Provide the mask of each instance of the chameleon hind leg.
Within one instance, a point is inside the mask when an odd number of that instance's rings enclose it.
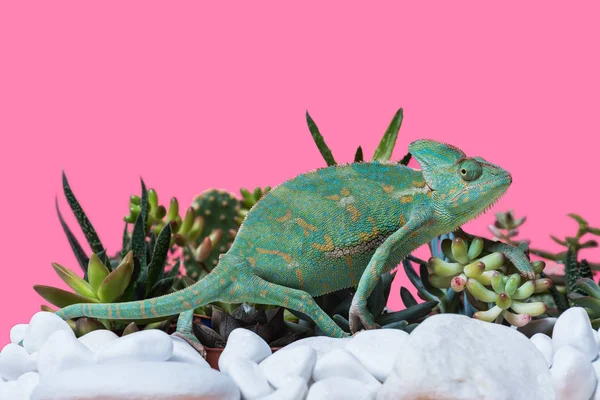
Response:
[[[283,286],[266,281],[256,276],[252,278],[251,288],[258,294],[243,300],[247,302],[280,306],[308,315],[325,334],[331,337],[341,338],[351,336],[345,332],[318,306],[310,294],[304,291]]]
[[[179,315],[177,323],[176,332],[172,335],[179,337],[185,341],[204,357],[206,356],[206,352],[204,347],[193,333],[193,323],[194,309],[183,312]]]

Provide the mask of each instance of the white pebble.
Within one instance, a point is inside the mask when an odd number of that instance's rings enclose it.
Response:
[[[236,384],[245,400],[249,400],[260,399],[274,392],[273,391],[266,378],[256,363],[244,358],[237,358],[230,361],[227,374]]]
[[[391,372],[395,361],[409,335],[405,331],[394,329],[378,329],[372,330],[361,331],[350,340],[344,349],[355,356],[367,370],[370,373],[381,382],[385,381]]]
[[[28,324],[18,324],[14,326],[13,326],[10,331],[10,339],[11,343],[18,344],[23,340],[28,326]]]
[[[57,331],[51,336],[46,341],[39,352],[38,363],[38,371],[43,375],[54,373],[59,371],[91,364],[94,362],[94,354],[84,345],[80,342],[72,335],[64,331]]]
[[[531,341],[540,352],[541,352],[545,359],[549,368],[552,364],[553,354],[553,346],[552,339],[548,336],[542,333],[537,333],[530,338]]]
[[[225,347],[219,359],[218,365],[220,371],[227,373],[230,363],[237,358],[243,358],[254,362],[259,363],[272,354],[270,347],[261,337],[247,329],[239,328],[232,331],[229,336]]]
[[[325,336],[315,336],[302,339],[294,342],[285,347],[286,349],[293,348],[297,346],[308,346],[312,348],[316,351],[317,355],[317,359],[319,359],[326,354],[334,349],[339,348],[344,348],[349,342],[352,338],[333,338]]]
[[[186,363],[172,362],[148,362],[126,361],[122,363],[111,363],[95,364],[79,368],[67,370],[48,377],[42,376],[40,383],[33,392],[30,400],[45,400],[124,399],[151,399],[155,400],[178,399],[198,400],[203,399],[240,400],[240,393],[232,379],[217,371]]]
[[[263,398],[262,400],[295,400],[304,399],[308,391],[308,387],[306,381],[301,378],[298,377],[294,378],[290,378],[286,381],[285,385],[275,391],[271,394]]]
[[[23,347],[30,353],[40,350],[46,340],[57,331],[61,331],[70,332],[74,337],[74,334],[70,326],[63,320],[61,318],[50,312],[42,312],[37,313],[31,318],[23,339]]]
[[[32,371],[36,371],[37,367],[30,355],[23,347],[13,343],[9,343],[4,347],[0,353],[0,377],[4,378],[4,380],[10,381],[15,380],[24,373]]]
[[[583,307],[572,307],[561,314],[555,324],[552,336],[554,352],[564,346],[571,346],[583,353],[590,361],[594,360],[598,354],[598,345],[587,313]]]
[[[289,379],[299,377],[306,383],[310,380],[317,358],[315,350],[308,346],[297,346],[292,348],[285,347],[264,360],[260,363],[260,367],[270,383],[277,389],[286,386]]]
[[[104,329],[98,329],[90,332],[78,338],[78,340],[94,353],[100,348],[115,340],[120,337],[110,330]]]
[[[593,395],[597,382],[596,374],[588,356],[571,346],[561,346],[555,353],[552,367],[550,371],[558,400],[588,400]]]
[[[36,372],[27,372],[19,377],[17,380],[11,381],[4,383],[0,383],[0,400],[29,400],[32,392],[39,383],[39,374]]]
[[[328,379],[322,380],[313,384],[310,388],[306,400],[346,400],[350,399],[355,400],[370,400],[374,398],[374,393],[372,389],[360,382],[352,379],[339,377],[334,377]]]
[[[353,355],[341,348],[336,348],[317,361],[313,371],[313,380],[316,382],[334,377],[342,377],[356,380],[369,387],[369,389],[377,390],[382,384],[368,372]]]
[[[167,361],[173,354],[173,342],[168,334],[158,329],[150,329],[133,333],[119,338],[98,349],[96,353],[96,361],[101,362],[124,359],[142,361]]]
[[[210,366],[206,360],[190,345],[183,339],[179,337],[171,335],[171,338],[173,342],[173,353],[169,360],[169,361],[174,362],[184,362],[210,368]]]

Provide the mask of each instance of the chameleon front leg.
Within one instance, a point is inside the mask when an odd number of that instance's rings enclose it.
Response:
[[[349,311],[349,317],[350,329],[353,334],[360,329],[361,322],[366,329],[374,329],[378,327],[373,317],[367,308],[367,300],[374,289],[382,274],[392,269],[413,250],[421,244],[427,241],[428,233],[427,229],[432,225],[433,220],[427,216],[426,210],[422,210],[414,213],[406,224],[390,236],[379,246],[370,260],[361,277]]]
[[[505,255],[505,256],[518,270],[523,277],[529,280],[535,280],[535,273],[532,268],[528,257],[522,249],[516,246],[497,241],[490,240],[486,238],[482,238],[484,242],[484,248],[490,252],[499,252]],[[475,236],[467,233],[461,228],[459,228],[454,232],[456,236],[472,240]]]

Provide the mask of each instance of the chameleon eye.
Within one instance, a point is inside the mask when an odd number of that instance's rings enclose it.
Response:
[[[468,159],[461,163],[459,168],[459,172],[464,181],[472,181],[477,179],[481,176],[482,172],[482,167],[478,162],[474,160]]]

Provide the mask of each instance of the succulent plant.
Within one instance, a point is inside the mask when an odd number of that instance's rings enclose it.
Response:
[[[548,279],[539,277],[535,280],[522,283],[519,273],[511,273],[503,254],[498,252],[483,254],[484,243],[482,238],[474,238],[471,242],[456,236],[454,239],[444,238],[433,244],[440,247],[426,264],[421,262],[421,286],[432,286],[425,291],[431,297],[439,299],[441,306],[441,312],[456,312],[456,298],[463,292],[464,314],[471,314],[475,318],[491,322],[495,320],[501,322],[502,318],[513,326],[522,326],[528,323],[531,318],[542,314],[547,310],[544,302],[524,302],[533,294],[547,291],[552,282]],[[541,260],[531,264],[536,274],[540,274],[545,265]]]
[[[50,303],[61,308],[69,305],[82,303],[120,302],[146,299],[170,293],[177,278],[179,267],[179,260],[171,267],[168,263],[168,254],[171,247],[172,233],[170,224],[165,224],[157,235],[153,232],[147,234],[150,226],[147,222],[147,213],[152,201],[143,181],[140,201],[140,211],[136,217],[133,232],[129,235],[126,225],[123,237],[123,250],[114,257],[109,257],[94,228],[73,193],[65,175],[63,173],[63,189],[68,202],[93,252],[89,257],[85,252],[73,233],[64,220],[57,203],[57,210],[60,222],[78,261],[85,274],[83,278],[71,270],[57,263],[52,264],[54,269],[59,276],[74,292],[52,287],[40,285],[34,286],[34,290]],[[118,331],[123,327],[123,321],[95,321],[89,317],[75,323],[76,333],[82,334],[100,328],[100,324],[105,327]],[[155,321],[142,321],[144,325]],[[170,267],[168,273],[164,267]]]
[[[508,212],[499,212],[495,213],[496,219],[494,224],[488,226],[488,228],[496,238],[505,242],[506,243],[516,245],[529,245],[529,240],[521,240],[517,241],[513,239],[519,234],[518,228],[525,223],[526,217],[515,219],[513,210],[509,210]]]
[[[241,225],[246,216],[252,207],[265,195],[271,190],[271,187],[267,186],[264,188],[257,187],[251,192],[244,188],[240,188],[242,199],[240,203],[240,207],[236,221],[237,225]]]
[[[588,313],[593,327],[596,329],[600,329],[600,286],[590,278],[579,278],[576,283],[577,290],[569,293],[568,297],[578,306],[584,307]]]

